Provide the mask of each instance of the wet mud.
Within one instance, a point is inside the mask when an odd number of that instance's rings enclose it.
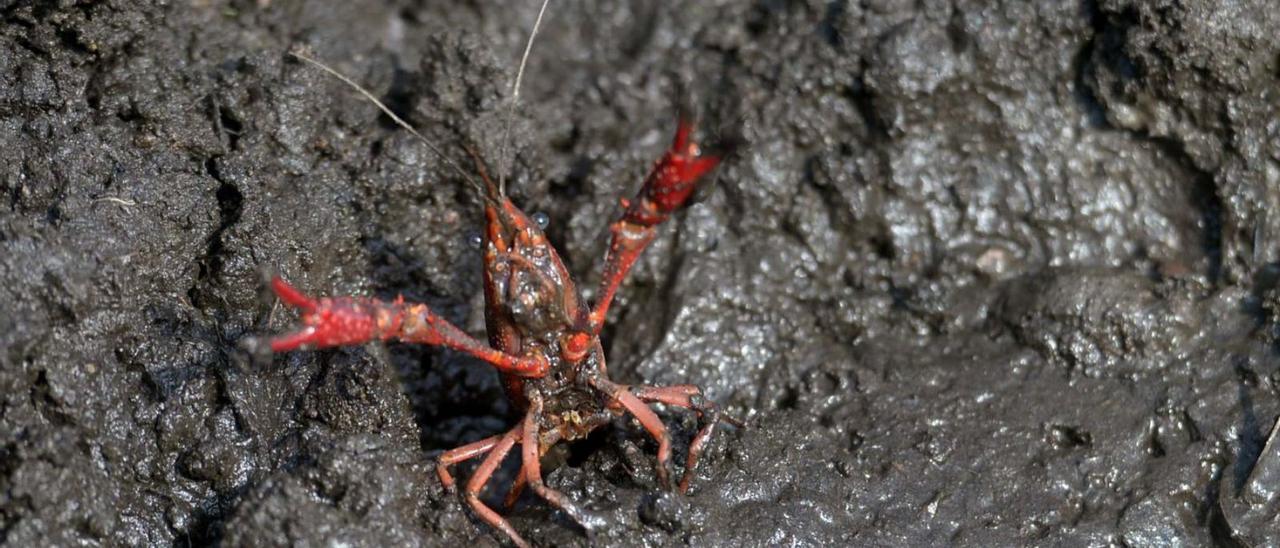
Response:
[[[507,148],[502,141],[508,83],[538,7],[535,2],[137,2],[0,1],[0,538],[6,545],[445,546],[504,543],[441,487],[432,468],[440,451],[508,429],[515,419],[492,370],[452,351],[392,345],[270,356],[261,338],[290,328],[296,316],[264,291],[271,272],[314,294],[360,294],[421,300],[473,333],[482,333],[477,199],[460,176],[346,86],[285,54],[301,46],[361,82],[466,166],[459,144],[471,142],[507,175],[517,204],[550,216],[550,236],[583,285],[593,285],[606,243],[604,231],[668,141],[680,105],[696,107],[707,139],[742,142],[695,204],[669,222],[623,288],[605,337],[612,373],[623,382],[697,383],[750,426],[726,430],[706,453],[689,497],[661,492],[652,471],[654,444],[626,420],[548,458],[548,481],[603,519],[592,540],[610,546],[812,546],[851,545],[1272,546],[1280,544],[1280,215],[1280,17],[1267,0],[967,2],[555,2],[530,62]],[[514,526],[537,545],[586,545],[589,538],[563,515],[527,495],[509,512]],[[664,410],[680,463],[696,421],[677,410]]]

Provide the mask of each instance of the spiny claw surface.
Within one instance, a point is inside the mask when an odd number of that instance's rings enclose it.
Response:
[[[273,289],[282,300],[300,310],[303,327],[295,332],[271,339],[272,352],[283,352],[303,347],[320,348],[358,344],[381,338],[384,333],[394,333],[399,327],[399,316],[386,313],[376,302],[368,299],[344,298],[311,299],[277,276],[272,282]]]
[[[693,123],[683,118],[679,123],[672,145],[649,174],[637,199],[628,203],[625,220],[645,226],[651,226],[661,223],[672,213],[684,205],[696,188],[701,177],[709,172],[719,164],[721,157],[716,155],[704,155],[698,144],[690,141]]]

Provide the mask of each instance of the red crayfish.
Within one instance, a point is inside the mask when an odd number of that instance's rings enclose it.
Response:
[[[658,226],[687,202],[700,181],[719,164],[724,155],[705,152],[692,140],[693,124],[682,115],[670,148],[656,163],[635,199],[622,201],[625,213],[610,228],[612,236],[595,305],[587,305],[558,255],[538,225],[512,203],[486,172],[485,165],[473,148],[466,148],[476,165],[486,225],[482,235],[483,275],[487,345],[456,327],[423,304],[358,297],[310,298],[278,277],[271,282],[278,297],[301,312],[302,328],[270,340],[272,352],[362,344],[381,339],[448,347],[483,360],[499,370],[507,397],[525,416],[512,430],[447,451],[438,458],[437,471],[440,481],[451,493],[456,488],[451,465],[486,456],[464,487],[465,500],[480,518],[501,531],[518,546],[529,546],[505,519],[480,500],[481,491],[510,450],[519,445],[522,465],[507,498],[508,507],[526,486],[591,532],[592,516],[543,481],[540,459],[555,443],[580,439],[629,412],[657,442],[656,477],[665,489],[672,488],[668,470],[672,450],[668,430],[648,404],[659,403],[694,410],[701,424],[690,445],[685,469],[678,486],[682,493],[688,489],[698,459],[720,421],[742,424],[726,416],[693,385],[655,386],[617,384],[608,377],[600,336],[613,296],[642,251],[654,239]],[[420,135],[360,87],[315,60],[293,54],[332,73],[358,89],[416,137]]]

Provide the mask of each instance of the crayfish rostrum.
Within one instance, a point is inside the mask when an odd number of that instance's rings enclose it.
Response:
[[[475,162],[486,225],[482,234],[483,272],[487,345],[456,327],[423,304],[358,297],[310,298],[277,276],[271,283],[279,298],[301,311],[302,328],[270,340],[272,352],[362,344],[380,339],[448,347],[487,362],[499,371],[507,396],[525,416],[512,430],[447,451],[438,458],[437,473],[446,490],[456,490],[451,465],[485,456],[463,489],[465,500],[480,518],[507,535],[516,545],[528,546],[511,525],[479,498],[482,490],[504,458],[518,445],[523,463],[507,498],[508,506],[526,486],[589,530],[593,519],[581,507],[544,483],[539,459],[557,442],[580,439],[619,416],[631,414],[658,443],[656,476],[664,488],[672,488],[668,470],[672,446],[667,429],[649,404],[658,403],[690,409],[698,414],[701,426],[690,444],[685,470],[677,488],[686,492],[698,459],[720,421],[741,424],[726,416],[693,385],[655,386],[619,384],[609,379],[600,334],[614,294],[644,248],[654,239],[658,226],[687,202],[700,181],[719,163],[724,155],[705,152],[692,140],[693,124],[682,115],[672,145],[656,163],[635,199],[623,200],[624,214],[610,226],[612,235],[595,304],[588,306],[542,229],[508,199],[500,184],[493,182],[475,150],[467,148]]]

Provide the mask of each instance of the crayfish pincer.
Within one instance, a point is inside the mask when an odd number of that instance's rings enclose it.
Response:
[[[482,490],[504,458],[518,445],[522,464],[507,500],[512,502],[525,486],[587,528],[592,518],[569,498],[544,483],[539,459],[557,442],[580,439],[619,416],[633,415],[658,443],[656,476],[664,488],[670,488],[671,441],[667,429],[648,404],[657,403],[689,409],[699,415],[700,427],[689,447],[686,468],[677,486],[683,494],[688,488],[698,459],[720,421],[741,424],[725,416],[694,385],[656,386],[618,384],[609,378],[599,335],[616,291],[644,248],[654,239],[658,226],[687,202],[701,179],[720,163],[722,156],[704,152],[692,139],[693,123],[681,118],[672,145],[653,168],[635,199],[623,201],[624,213],[610,227],[612,235],[595,304],[588,305],[538,224],[513,204],[489,176],[478,154],[468,149],[476,165],[486,225],[482,235],[483,271],[487,344],[468,335],[423,304],[358,297],[310,298],[278,277],[271,282],[278,297],[301,312],[302,328],[271,340],[272,352],[362,344],[380,339],[447,347],[476,357],[499,370],[507,396],[525,416],[512,430],[442,453],[436,471],[446,490],[457,489],[450,467],[464,461],[485,457],[463,488],[465,500],[479,517],[508,536],[518,546],[528,546],[511,525],[479,498]]]

